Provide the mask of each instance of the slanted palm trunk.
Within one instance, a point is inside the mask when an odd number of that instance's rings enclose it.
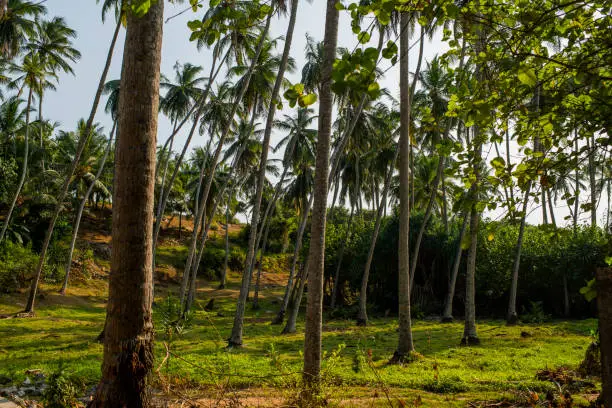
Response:
[[[65,269],[65,277],[60,293],[65,295],[68,284],[74,250],[83,212],[88,199],[96,183],[99,179],[104,169],[105,163],[111,149],[113,137],[116,129],[117,122],[115,121],[113,124],[105,152],[99,165],[99,167],[95,177],[81,201],[73,226],[73,232],[68,257]]]
[[[366,262],[363,273],[359,298],[359,310],[357,318],[357,326],[366,326],[368,321],[367,312],[367,290],[369,279],[369,275],[372,263],[377,240],[379,233],[382,221],[383,210],[386,205],[386,201],[392,177],[399,153],[399,149],[396,149],[394,157],[385,179],[385,182],[382,194],[378,207],[374,229]]]
[[[518,318],[516,306],[517,304],[517,299],[518,279],[524,234],[529,197],[532,183],[529,181],[526,188],[522,211],[517,242],[513,264],[512,277],[512,281],[510,290],[509,303],[507,317],[507,324],[512,325],[518,323]]]
[[[461,262],[462,250],[462,244],[470,217],[468,212],[464,215],[454,258],[448,290],[441,321],[444,323],[449,323],[453,321],[453,303],[456,283]]]
[[[188,277],[191,270],[194,259],[197,254],[197,234],[199,225],[202,223],[210,190],[214,179],[214,176],[225,141],[231,130],[232,120],[238,110],[240,104],[248,88],[249,83],[264,45],[270,27],[271,15],[266,18],[266,24],[262,32],[256,49],[245,77],[245,81],[242,88],[233,103],[231,112],[228,117],[230,118],[220,138],[211,163],[210,169],[208,169],[208,176],[201,200],[199,204],[198,214],[194,220],[194,230],[186,264],[184,272]],[[181,286],[181,303],[184,302],[186,282],[183,278],[184,285]],[[248,284],[246,289],[248,295]],[[241,286],[241,294],[243,289]]]
[[[400,118],[399,155],[400,204],[399,215],[399,240],[398,256],[399,260],[398,281],[399,316],[398,320],[399,328],[398,345],[391,362],[402,362],[409,359],[411,353],[414,349],[411,326],[410,293],[410,259],[409,236],[410,192],[410,139],[409,132],[411,109],[408,78],[409,74],[409,14],[402,11],[400,19],[401,30],[400,39]]]
[[[255,252],[257,243],[258,229],[267,162],[272,128],[276,111],[276,104],[273,102],[278,98],[289,58],[297,14],[298,4],[298,0],[291,1],[291,13],[286,35],[283,53],[272,94],[270,99],[273,101],[270,105],[268,112],[262,145],[259,167],[254,205],[252,211],[251,227],[248,244],[245,266],[242,279],[242,284],[236,310],[232,334],[229,340],[229,346],[240,346],[242,343],[242,333],[244,313],[244,309],[248,295],[249,287],[253,266],[256,256]],[[265,227],[262,223],[261,228]]]
[[[305,286],[308,276],[308,258],[302,268],[300,275],[296,279],[295,286],[294,284],[287,311],[288,313],[288,318],[285,326],[281,334],[288,334],[296,332],[296,324]]]
[[[30,117],[30,111],[33,93],[32,87],[30,89],[28,95],[28,100],[26,110],[25,137],[24,135],[24,156],[22,164],[21,174],[19,182],[4,222],[0,235],[0,242],[2,242],[10,223],[11,217],[24,184],[26,178],[29,153],[29,139]]]
[[[349,217],[346,226],[346,230],[344,238],[342,241],[337,261],[337,265],[334,277],[333,284],[333,288],[330,306],[333,310],[336,306],[336,301],[338,294],[339,286],[340,282],[339,278],[344,254],[347,243],[350,237],[350,233],[351,229],[354,212],[354,205],[351,205],[351,209]]]
[[[80,136],[74,157],[57,198],[57,203],[50,221],[43,243],[34,279],[31,286],[27,304],[24,311],[27,313],[33,313],[37,290],[45,260],[46,255],[52,236],[55,224],[63,207],[63,203],[71,181],[91,133],[96,113],[110,67],[119,31],[121,24],[118,22],[107,56],[106,63],[101,76],[90,113],[83,132]]]
[[[315,170],[314,199],[311,227],[311,237],[308,258],[308,297],[305,329],[303,378],[305,399],[309,399],[318,394],[320,387],[321,353],[322,337],[322,319],[326,216],[330,155],[331,133],[333,107],[332,80],[333,64],[335,59],[338,36],[338,27],[339,13],[336,8],[336,0],[328,0],[327,4],[324,43],[324,60],[322,64],[319,110],[319,120]]]
[[[89,406],[94,408],[109,407],[150,407],[150,396],[147,387],[150,373],[153,367],[153,354],[152,283],[153,275],[151,267],[156,148],[163,19],[163,1],[156,1],[144,17],[138,18],[129,13],[121,79],[118,132],[121,136],[118,140],[116,152],[113,219],[113,245],[105,335],[102,377]]]
[[[225,255],[224,264],[221,276],[220,282],[219,289],[224,289],[226,284],[227,274],[228,270],[229,250],[229,233],[230,211],[230,206],[231,192],[227,200],[225,216],[226,216],[226,220],[225,243]]]
[[[259,259],[258,266],[258,270],[257,274],[255,287],[254,291],[253,304],[252,303],[253,310],[259,310],[259,295],[261,279],[262,270],[263,258],[266,248],[268,237],[269,230],[270,224],[266,224],[264,229],[264,233],[263,240],[261,246]]]
[[[591,228],[595,228],[597,225],[597,182],[596,178],[595,151],[595,137],[593,133],[590,137],[587,137],[587,146],[589,147],[588,164],[589,178],[589,182],[591,214]]]

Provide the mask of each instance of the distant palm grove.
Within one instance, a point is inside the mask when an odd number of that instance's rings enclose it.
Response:
[[[50,407],[251,406],[612,407],[612,7],[607,0],[496,1],[492,0],[335,0],[308,2],[296,0],[98,0],[102,21],[115,27],[97,81],[87,85],[96,95],[89,106],[79,106],[79,123],[61,123],[46,114],[47,97],[63,86],[61,79],[74,74],[82,56],[75,44],[78,34],[62,16],[54,16],[52,0],[0,0],[0,361],[0,402]],[[177,62],[171,72],[162,72],[162,45],[167,31],[180,29],[194,46],[193,60]],[[295,27],[305,19],[325,26],[322,39],[307,33],[305,49],[295,47]],[[122,62],[120,78],[110,77],[112,61]],[[433,40],[442,44],[434,57],[427,58]],[[170,131],[158,126],[160,115],[168,119]],[[187,26],[170,22],[189,14]]]

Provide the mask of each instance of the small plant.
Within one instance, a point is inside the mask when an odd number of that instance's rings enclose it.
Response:
[[[162,330],[169,340],[171,340],[174,334],[180,336],[186,333],[192,326],[194,317],[192,312],[183,313],[181,304],[179,300],[169,295],[156,309],[159,315],[160,326],[164,329]]]
[[[77,388],[67,375],[66,372],[63,361],[60,360],[57,370],[52,373],[48,378],[47,387],[43,394],[43,400],[45,408],[65,408],[78,407],[79,404],[76,398],[77,394]]]
[[[550,315],[546,314],[543,308],[543,305],[541,301],[530,301],[530,305],[529,309],[524,311],[521,317],[521,320],[526,323],[543,323],[550,319]]]

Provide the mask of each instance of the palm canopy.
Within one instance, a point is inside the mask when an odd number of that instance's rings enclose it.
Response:
[[[103,91],[104,94],[109,95],[105,107],[105,112],[110,114],[113,120],[117,120],[118,108],[119,98],[120,84],[120,80],[112,80],[107,82],[104,86]]]
[[[77,49],[73,47],[72,39],[76,38],[76,31],[68,27],[64,19],[59,17],[55,17],[49,21],[37,19],[35,26],[35,34],[25,46],[27,53],[32,54],[38,54],[41,62],[46,65],[49,70],[53,72],[62,71],[66,73],[75,74],[70,64],[76,62],[80,59],[81,55]]]
[[[46,13],[46,7],[39,2],[19,0],[8,0],[7,9],[4,15],[0,21],[0,48],[2,55],[10,59],[17,55],[22,47],[30,37],[34,36],[36,31],[36,17]]]
[[[187,115],[193,105],[198,97],[203,91],[200,85],[207,79],[199,75],[204,71],[202,67],[187,63],[183,65],[177,62],[174,67],[175,73],[175,79],[173,84],[167,77],[163,77],[160,85],[162,89],[166,90],[166,93],[160,102],[160,110],[170,118],[175,123]]]

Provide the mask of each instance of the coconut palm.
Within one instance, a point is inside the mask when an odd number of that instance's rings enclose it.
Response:
[[[6,10],[0,21],[0,49],[3,56],[9,59],[14,58],[19,52],[22,46],[27,42],[30,37],[35,35],[36,31],[36,17],[46,13],[46,7],[39,2],[20,0],[8,0]]]

